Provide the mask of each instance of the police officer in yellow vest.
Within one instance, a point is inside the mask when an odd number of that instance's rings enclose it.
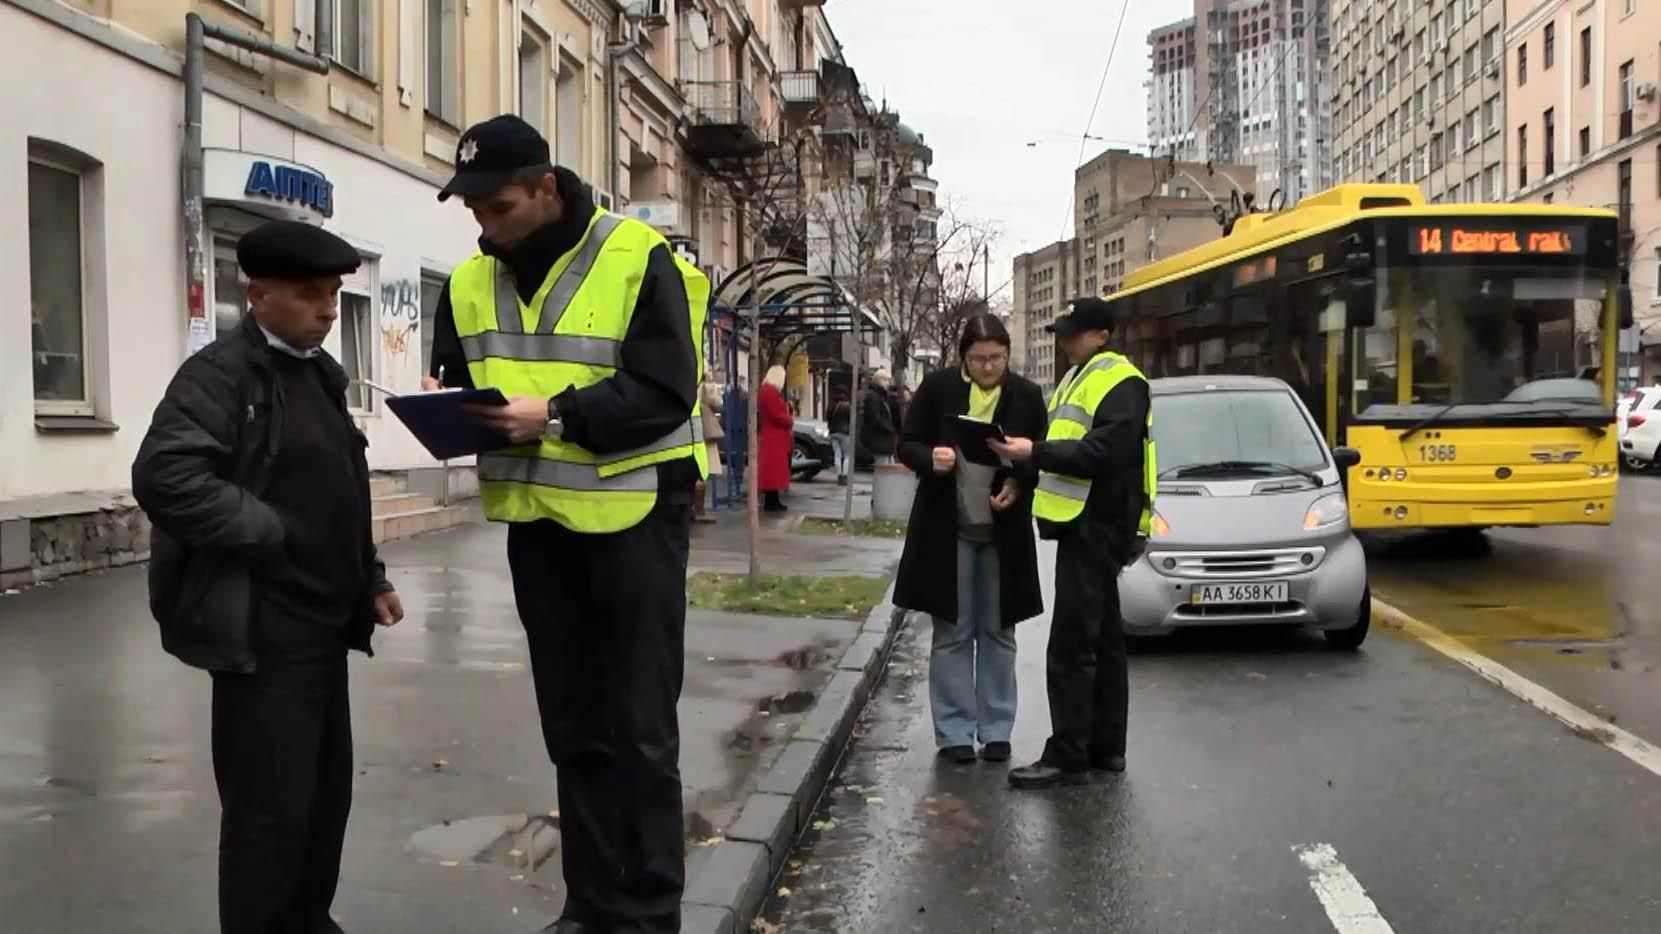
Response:
[[[1039,760],[1010,771],[1009,782],[1017,788],[1041,788],[1099,780],[1125,768],[1128,679],[1126,647],[1116,584],[1121,569],[1141,553],[1149,529],[1156,468],[1147,379],[1127,358],[1107,349],[1114,327],[1112,307],[1099,298],[1074,299],[1068,312],[1050,325],[1071,365],[1049,402],[1049,426],[1043,442],[1014,438],[995,447],[1012,460],[1031,460],[1040,473],[1033,509],[1041,537],[1057,541],[1054,606],[1047,650],[1047,688],[1053,731]]]
[[[499,116],[469,128],[458,141],[455,176],[438,197],[460,196],[481,227],[480,251],[454,269],[438,302],[429,386],[498,386],[511,402],[475,412],[521,444],[477,458],[481,497],[487,519],[508,523],[507,554],[518,612],[525,627],[543,736],[557,775],[566,905],[547,932],[678,932],[685,867],[677,705],[683,678],[685,598],[692,488],[706,473],[698,401],[708,280],[649,226],[597,208],[589,189],[573,172],[551,165],[547,140],[517,116]]]

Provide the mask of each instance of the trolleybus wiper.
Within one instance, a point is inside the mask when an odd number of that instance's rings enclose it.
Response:
[[[1456,402],[1447,404],[1432,414],[1412,424],[1400,435],[1398,440],[1404,442],[1413,435],[1424,428],[1440,420],[1461,404]]]

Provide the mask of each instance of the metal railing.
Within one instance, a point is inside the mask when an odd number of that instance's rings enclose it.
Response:
[[[755,97],[743,83],[736,81],[681,81],[682,94],[693,109],[692,124],[704,126],[739,126],[758,128],[760,121],[760,109]]]
[[[817,104],[820,99],[820,74],[816,71],[787,71],[780,75],[782,100],[788,104]]]

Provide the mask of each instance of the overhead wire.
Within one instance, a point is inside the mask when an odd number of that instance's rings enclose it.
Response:
[[[1109,52],[1098,85],[1093,103],[1080,136],[1080,146],[1076,164],[1082,164],[1088,146],[1091,129],[1107,82],[1128,11],[1130,0],[1123,0]],[[1073,186],[1069,186],[1069,191],[1058,240],[1065,239],[1068,223],[1073,211],[1076,194]]]

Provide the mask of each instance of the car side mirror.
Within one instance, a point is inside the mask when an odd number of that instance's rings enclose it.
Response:
[[[1361,452],[1353,447],[1344,446],[1333,449],[1332,454],[1334,462],[1339,470],[1347,470],[1360,464],[1362,459]]]

